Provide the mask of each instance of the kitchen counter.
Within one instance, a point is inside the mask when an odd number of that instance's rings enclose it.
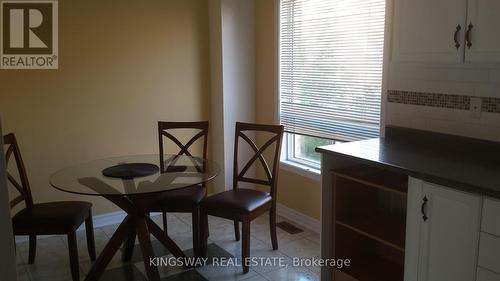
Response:
[[[493,197],[500,198],[500,143],[397,127],[387,127],[385,137],[319,147],[315,150],[322,154],[321,239],[321,255],[322,259],[353,257],[352,267],[342,270],[325,267],[321,269],[321,280],[350,280],[404,280],[403,275],[415,276],[417,260],[423,259],[429,262],[432,257],[437,258],[443,249],[456,249],[455,258],[461,265],[460,280],[472,280],[471,275],[475,275],[481,208],[483,198]],[[455,264],[442,263],[438,274],[456,273]],[[445,246],[429,249],[429,241]],[[420,256],[420,250],[434,252]],[[421,240],[422,231],[426,233],[427,240]],[[457,232],[464,234],[456,237],[451,234]],[[423,225],[442,225],[438,228]],[[454,213],[461,214],[458,219]]]
[[[427,181],[464,190],[470,192],[500,198],[500,143],[409,129],[394,127],[386,127],[386,137],[319,147],[315,151],[335,157],[346,158],[360,163],[372,165],[404,174]]]

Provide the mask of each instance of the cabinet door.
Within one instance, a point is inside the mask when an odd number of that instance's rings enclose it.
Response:
[[[466,19],[467,0],[395,0],[395,14],[393,28],[393,59],[396,61],[421,61],[444,62],[462,62],[464,54],[464,35]],[[460,29],[457,33],[457,40],[460,45],[457,49],[454,40],[455,31],[458,25]]]
[[[405,253],[404,276],[404,281],[418,281],[419,252],[421,247],[420,242],[420,229],[422,226],[422,220],[421,207],[423,195],[422,185],[423,181],[410,177],[408,185],[407,204],[406,232],[405,243]]]
[[[471,47],[466,49],[466,61],[475,62],[487,62],[500,61],[500,8],[500,1],[496,0],[468,0],[468,16],[467,29],[471,23],[470,36]]]
[[[420,233],[420,246],[418,276],[418,281],[466,281],[475,280],[479,238],[481,197],[423,182],[422,187],[422,215]]]

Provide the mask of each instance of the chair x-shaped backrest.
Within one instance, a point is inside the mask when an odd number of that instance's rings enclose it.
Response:
[[[201,159],[206,159],[207,157],[208,129],[209,125],[208,121],[196,122],[169,122],[159,121],[158,124],[159,148],[161,169],[164,170],[164,154],[163,137],[167,138],[177,145],[180,150],[177,154],[178,156],[182,155],[193,156],[189,149],[198,139],[203,138],[203,147]],[[184,144],[177,138],[172,134],[168,132],[175,129],[189,129],[200,130],[197,134],[192,137],[189,141]]]
[[[233,188],[236,189],[238,182],[244,182],[268,186],[271,188],[270,193],[273,198],[276,193],[279,159],[284,129],[282,125],[265,125],[236,122],[234,161],[233,182]],[[241,138],[248,144],[255,154],[253,155],[240,171],[238,166],[238,155],[239,139]],[[262,132],[272,133],[271,138],[266,141],[260,148],[244,133],[245,131]],[[248,171],[258,159],[261,163],[267,179],[262,179],[245,176]],[[264,156],[264,152],[274,143],[274,150],[272,170],[270,168]]]
[[[20,194],[20,195],[11,200],[10,204],[10,208],[14,207],[18,204],[24,201],[27,208],[33,207],[33,202],[28,179],[24,164],[21,155],[20,151],[15,135],[12,133],[3,136],[4,144],[8,146],[5,154],[6,164],[7,166],[12,155],[14,155],[16,165],[20,179],[19,183],[7,170],[7,178],[8,180]]]

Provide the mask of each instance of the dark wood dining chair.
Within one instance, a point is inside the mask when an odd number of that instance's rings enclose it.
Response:
[[[157,203],[151,207],[151,212],[162,212],[164,231],[168,232],[167,213],[192,213],[193,250],[198,255],[200,236],[200,217],[199,204],[201,200],[205,198],[207,193],[205,184],[201,184],[177,190],[168,191],[161,194]],[[160,121],[158,125],[159,148],[160,162],[163,166],[164,162],[164,138],[168,138],[172,142],[180,149],[176,154],[181,155],[194,156],[190,150],[192,146],[198,139],[202,139],[202,146],[201,155],[196,156],[206,160],[207,155],[208,133],[209,125],[209,121],[195,122],[166,122]],[[173,135],[173,130],[186,130],[195,131],[194,136],[188,140],[185,144]],[[166,167],[159,167],[163,170]]]
[[[273,250],[278,250],[278,244],[276,230],[276,201],[279,166],[279,160],[284,129],[282,125],[264,125],[236,122],[233,173],[233,185],[232,190],[225,191],[209,197],[201,201],[201,218],[203,221],[201,249],[201,254],[206,255],[208,232],[208,215],[234,220],[235,240],[240,241],[239,222],[242,222],[242,258],[243,272],[248,274],[249,268],[247,261],[250,254],[250,227],[251,221],[269,211],[270,232]],[[252,149],[254,154],[243,167],[239,169],[239,160],[238,156],[240,138],[244,140]],[[247,133],[257,133],[259,132],[273,135],[259,148],[251,139]],[[261,163],[265,173],[265,179],[245,175],[255,163],[257,160]],[[238,183],[248,183],[269,187],[269,192],[243,188],[239,188]],[[272,168],[270,168],[263,153],[274,144],[274,152],[272,160]]]
[[[66,201],[34,204],[26,171],[15,135],[11,133],[4,136],[4,144],[8,146],[5,154],[7,166],[13,154],[20,181],[17,181],[12,174],[7,171],[7,177],[9,182],[20,194],[10,202],[11,209],[23,201],[25,204],[25,208],[16,213],[12,219],[14,235],[25,236],[29,236],[29,255],[28,260],[29,264],[33,264],[35,260],[37,235],[67,235],[69,252],[70,264],[73,281],[78,281],[80,277],[76,231],[84,221],[85,224],[89,256],[93,262],[96,258],[94,234],[91,207],[92,203],[76,201]]]

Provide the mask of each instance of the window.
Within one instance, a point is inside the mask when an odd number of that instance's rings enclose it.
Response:
[[[283,160],[311,167],[319,167],[319,156],[314,152],[314,148],[319,145],[373,138],[379,135],[384,36],[385,0],[280,0],[279,73],[280,121],[285,127]]]

